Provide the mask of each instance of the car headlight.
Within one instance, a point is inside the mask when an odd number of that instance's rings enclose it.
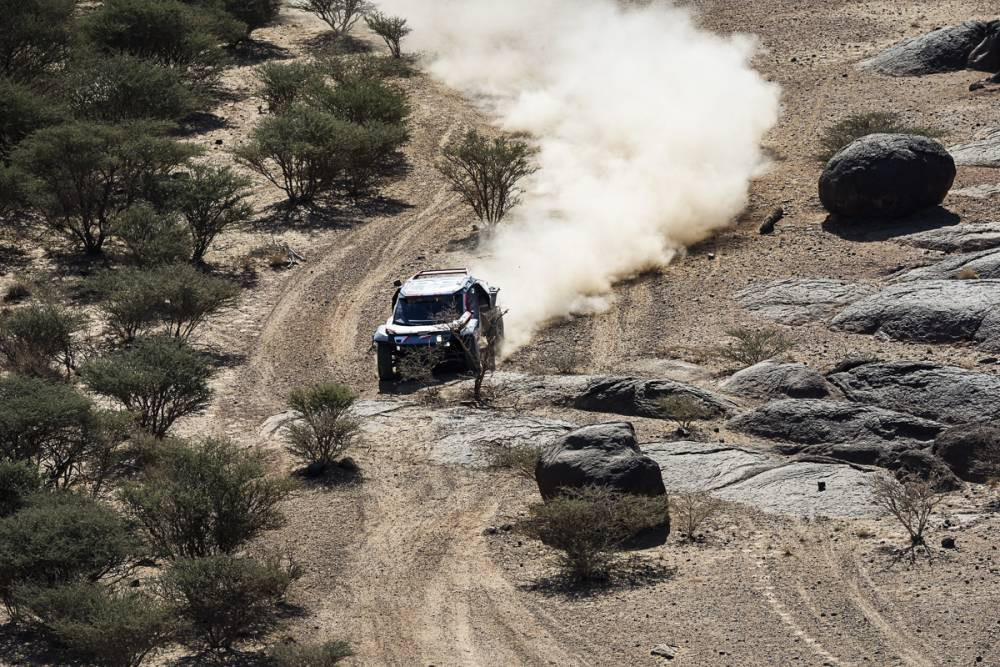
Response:
[[[436,342],[439,344],[443,342],[443,336],[439,334],[436,338]]]

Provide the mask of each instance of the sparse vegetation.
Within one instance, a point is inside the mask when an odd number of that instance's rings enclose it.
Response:
[[[301,421],[293,423],[287,428],[287,449],[293,456],[307,464],[313,472],[322,473],[355,442],[360,432],[360,422],[348,412],[358,396],[348,387],[334,383],[324,383],[293,391],[289,398],[289,407],[301,415]]]
[[[915,559],[917,547],[926,546],[924,536],[931,516],[945,495],[936,489],[935,480],[929,479],[907,478],[900,480],[886,472],[877,472],[869,476],[869,488],[872,499],[877,505],[897,520],[909,534],[909,544],[906,551],[910,554],[911,560]]]
[[[336,35],[344,35],[368,13],[374,9],[374,5],[367,0],[302,0],[296,7],[314,14],[324,21]]]
[[[481,221],[490,225],[498,224],[520,201],[520,182],[538,169],[531,163],[536,151],[525,141],[516,137],[501,136],[489,138],[473,130],[468,130],[461,139],[454,140],[445,147],[437,167],[453,188],[472,209]]]
[[[291,643],[278,645],[270,649],[269,656],[274,667],[331,667],[340,663],[345,659],[355,655],[347,642],[334,640],[321,643],[311,644]]]
[[[778,329],[768,327],[759,329],[746,327],[738,327],[726,331],[727,335],[733,339],[730,343],[717,349],[717,355],[726,360],[738,364],[742,367],[748,367],[769,359],[778,357],[789,351],[795,347],[795,343]]]
[[[703,522],[718,512],[721,507],[721,502],[712,496],[706,491],[675,491],[670,494],[671,519],[678,523],[687,541],[692,542],[698,539],[697,532]]]
[[[693,396],[685,394],[676,393],[659,398],[656,402],[657,406],[666,418],[673,420],[681,428],[687,430],[691,429],[695,421],[711,419],[714,414],[704,403]]]
[[[866,112],[854,114],[824,129],[820,139],[821,152],[816,155],[818,160],[826,162],[848,145],[860,138],[872,134],[880,133],[897,134],[913,134],[931,137],[938,137],[942,135],[940,131],[926,127],[911,125],[905,122],[897,112]]]
[[[508,470],[521,477],[531,481],[535,480],[535,470],[541,455],[541,450],[536,446],[525,443],[513,443],[507,440],[486,442],[483,446],[484,453],[490,467],[504,470]]]
[[[370,30],[383,39],[390,51],[392,57],[398,59],[402,57],[401,40],[411,32],[406,19],[402,17],[389,16],[379,11],[372,11],[365,17],[366,23]]]
[[[30,305],[10,311],[0,317],[0,359],[5,369],[18,374],[39,377],[68,377],[76,366],[79,344],[78,337],[84,325],[84,319],[76,313],[52,303]]]
[[[651,497],[622,494],[606,487],[586,487],[578,489],[566,489],[560,496],[529,508],[529,516],[518,524],[519,531],[559,551],[562,564],[575,578],[582,580],[606,577],[614,558],[614,553],[621,545],[641,532],[659,525],[666,520],[668,512],[666,497]]]
[[[302,101],[306,93],[313,87],[322,85],[322,77],[320,71],[312,64],[294,62],[288,63],[272,62],[261,65],[256,72],[260,82],[257,94],[268,105],[268,109],[273,115],[285,112],[296,103]]]
[[[130,208],[115,218],[114,225],[114,234],[125,246],[125,258],[129,263],[142,267],[152,267],[186,261],[192,254],[192,238],[187,228],[174,212],[158,213],[151,206],[140,204]]]

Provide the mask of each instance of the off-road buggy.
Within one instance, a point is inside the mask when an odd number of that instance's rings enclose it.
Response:
[[[406,355],[432,348],[439,363],[459,364],[473,373],[482,368],[493,368],[503,340],[503,313],[498,302],[498,289],[471,275],[467,268],[422,271],[403,283],[396,282],[397,289],[393,298],[393,312],[385,324],[379,326],[373,337],[377,352],[377,370],[380,381],[395,381],[401,379],[400,362]]]

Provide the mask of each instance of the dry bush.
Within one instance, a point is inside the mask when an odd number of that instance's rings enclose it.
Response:
[[[670,493],[671,516],[672,520],[678,522],[688,542],[692,542],[696,540],[695,534],[704,521],[715,514],[723,504],[706,491],[682,491]]]
[[[411,32],[405,18],[390,16],[378,11],[373,11],[365,19],[370,30],[382,38],[390,50],[392,57],[398,59],[402,57],[401,40]]]
[[[910,544],[907,550],[913,560],[918,546],[926,546],[924,536],[929,520],[935,509],[944,498],[944,494],[936,489],[935,479],[906,478],[901,481],[885,471],[871,475],[868,481],[871,496],[876,505],[883,509],[896,519],[909,534]]]
[[[971,267],[966,266],[961,269],[955,274],[955,278],[959,280],[976,280],[980,279],[980,275],[976,270]]]
[[[6,303],[17,303],[32,297],[33,289],[31,283],[27,281],[18,279],[7,287],[4,293],[3,300]]]
[[[348,643],[343,641],[333,640],[318,644],[300,644],[294,643],[275,646],[269,652],[269,658],[275,667],[333,667],[354,654]]]
[[[308,465],[313,472],[322,473],[349,447],[354,443],[360,433],[360,422],[348,412],[358,396],[348,387],[334,383],[323,383],[311,387],[294,390],[289,397],[289,407],[301,414],[301,421],[291,424],[287,429],[287,451]]]
[[[727,330],[726,334],[733,339],[729,344],[718,347],[716,351],[719,356],[726,360],[739,364],[743,367],[748,367],[769,359],[777,357],[789,351],[795,347],[795,343],[778,329],[769,327],[761,329],[755,329],[747,327],[738,327]]]
[[[445,361],[445,349],[434,346],[408,348],[406,353],[398,358],[396,367],[400,377],[405,380],[422,385],[432,383],[434,370]]]
[[[680,428],[689,430],[695,421],[713,418],[713,412],[706,407],[701,401],[689,395],[681,394],[672,394],[657,399],[656,404],[668,418],[676,422]]]
[[[492,440],[480,445],[490,467],[495,469],[508,470],[519,476],[531,481],[535,481],[535,469],[541,454],[540,448],[526,443],[514,443],[504,440]]]
[[[374,5],[366,0],[302,0],[294,7],[314,14],[326,23],[338,35],[344,35],[366,15],[374,9]]]
[[[860,138],[872,134],[882,133],[895,134],[912,134],[930,137],[938,137],[942,135],[941,131],[931,128],[909,125],[895,112],[868,112],[854,114],[826,128],[823,132],[820,139],[821,150],[816,156],[818,160],[826,162],[848,145]]]
[[[580,356],[575,346],[564,348],[560,348],[547,355],[547,360],[549,364],[559,375],[571,375],[579,373],[580,363]]]

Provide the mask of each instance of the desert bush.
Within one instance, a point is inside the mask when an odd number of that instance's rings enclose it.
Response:
[[[360,125],[377,122],[389,125],[400,125],[405,121],[410,112],[405,92],[396,86],[375,78],[349,77],[339,82],[336,86],[316,85],[311,86],[308,92],[308,101],[315,106],[341,119]]]
[[[32,588],[22,594],[20,606],[29,610],[35,621],[60,643],[81,656],[110,667],[138,667],[152,652],[170,642],[179,625],[172,612],[167,606],[146,594],[133,590],[115,591],[94,583],[74,583],[52,588]]]
[[[250,191],[250,181],[227,166],[219,167],[195,164],[185,173],[179,174],[170,183],[170,203],[180,214],[186,222],[193,242],[191,261],[197,264],[202,263],[205,254],[216,237],[226,230],[247,220],[253,213],[253,208],[249,201]]]
[[[3,27],[0,31],[0,76],[24,82],[31,81],[61,61],[71,40],[71,25],[75,4],[74,0],[0,0],[0,14],[3,18]]]
[[[96,581],[105,575],[123,569],[141,555],[143,547],[121,516],[108,506],[87,497],[65,492],[35,494],[28,498],[27,506],[0,520],[0,597],[11,611],[17,607],[17,588],[25,586],[53,586],[77,582]]]
[[[343,641],[334,640],[321,643],[307,644],[292,643],[282,644],[272,647],[269,652],[270,663],[277,667],[333,667],[354,654],[348,643]]]
[[[14,165],[31,177],[36,191],[34,205],[51,229],[76,243],[88,253],[99,253],[111,229],[113,217],[140,199],[154,199],[166,175],[197,152],[197,148],[163,137],[166,126],[151,122],[139,122],[115,125],[78,121],[39,130],[20,143],[12,158]]]
[[[712,411],[701,402],[693,396],[682,394],[671,394],[657,399],[656,405],[668,419],[673,420],[680,428],[690,429],[695,421],[710,419],[714,416]]]
[[[0,460],[0,518],[8,516],[25,506],[28,497],[39,491],[42,483],[37,467],[26,461],[16,461]]]
[[[697,531],[704,521],[717,513],[722,503],[705,491],[676,491],[671,493],[670,497],[671,519],[678,522],[688,541],[695,541]]]
[[[592,579],[606,576],[614,559],[614,553],[621,545],[641,532],[659,525],[667,519],[668,508],[665,497],[651,497],[622,494],[610,488],[593,486],[576,489],[566,489],[557,498],[529,507],[529,516],[518,524],[519,531],[561,552],[562,565],[577,579]]]
[[[299,575],[297,566],[274,559],[258,560],[244,556],[223,555],[194,558],[183,558],[174,562],[161,580],[162,595],[174,605],[189,624],[194,634],[211,650],[229,650],[241,638],[258,634],[274,624],[276,608],[283,600],[289,586]]]
[[[246,25],[247,35],[255,30],[269,25],[274,22],[280,12],[283,0],[224,0],[223,6],[225,10],[236,19]]]
[[[739,327],[727,330],[727,336],[733,339],[728,345],[717,347],[717,354],[725,360],[739,364],[743,367],[748,367],[769,359],[777,357],[789,351],[795,347],[795,343],[777,328],[767,328],[757,329],[746,327]]]
[[[80,370],[80,374],[92,390],[115,401],[135,415],[137,425],[151,434],[163,437],[178,418],[200,411],[206,406],[211,395],[207,382],[213,370],[206,356],[193,350],[181,341],[158,337],[136,339],[131,346],[103,358],[88,362]]]
[[[177,265],[161,269],[160,294],[163,300],[158,312],[168,334],[176,338],[187,338],[199,324],[211,315],[236,304],[240,291],[239,286],[225,279],[206,275],[189,265]]]
[[[300,9],[313,13],[326,23],[336,34],[341,35],[345,34],[375,7],[367,0],[301,0],[296,6]]]
[[[141,481],[125,486],[122,499],[129,514],[143,526],[151,541],[161,553],[176,557],[202,557],[222,553],[232,553],[265,531],[280,527],[285,520],[277,506],[290,492],[291,482],[267,476],[264,454],[258,449],[243,449],[228,441],[211,439],[195,443],[178,443],[162,451],[160,464],[147,470]]]
[[[16,279],[5,289],[2,299],[4,303],[17,303],[25,300],[31,297],[34,292],[34,286],[30,281],[22,279]]]
[[[50,99],[38,93],[28,85],[5,78],[0,78],[0,163],[6,162],[15,146],[22,140],[36,130],[52,125],[62,120],[63,115],[61,107]]]
[[[508,470],[519,476],[531,481],[535,481],[535,470],[542,452],[538,446],[522,443],[512,443],[506,440],[486,442],[483,447],[485,456],[490,467],[495,469]]]
[[[931,479],[926,480],[911,477],[900,480],[886,472],[872,473],[868,479],[869,490],[874,503],[893,517],[907,532],[909,536],[908,552],[913,560],[918,546],[925,546],[924,536],[929,520],[937,506],[944,499],[944,494],[937,490],[937,480]]]
[[[84,56],[71,63],[59,85],[70,109],[78,118],[109,122],[119,122],[138,119],[179,120],[197,109],[203,99],[185,81],[180,71],[130,55],[119,54],[107,56],[95,55]]]
[[[824,129],[820,138],[821,151],[817,155],[818,160],[826,162],[848,145],[860,138],[872,134],[880,133],[897,134],[913,134],[937,138],[943,134],[935,129],[907,124],[896,112],[867,112],[854,114]]]
[[[111,332],[123,343],[130,343],[138,336],[148,332],[159,323],[160,307],[163,298],[157,280],[160,275],[159,271],[134,268],[125,268],[100,272],[87,281],[87,288],[98,298],[98,308],[102,313]]]
[[[405,18],[390,16],[378,11],[373,11],[365,17],[366,23],[370,30],[383,39],[390,51],[393,57],[397,59],[402,57],[401,40],[411,32]]]
[[[297,62],[286,63],[271,62],[260,66],[257,71],[259,86],[257,92],[258,96],[266,102],[271,113],[282,113],[288,109],[294,104],[303,100],[307,92],[311,87],[320,85],[323,80],[319,71],[314,65]]]
[[[78,350],[78,335],[84,325],[84,319],[80,315],[54,304],[42,303],[18,308],[0,316],[0,359],[7,370],[18,374],[42,377],[52,377],[58,375],[52,367],[57,365],[67,378],[76,366]]]
[[[408,75],[410,71],[407,64],[401,60],[383,57],[367,53],[363,53],[344,55],[336,52],[332,53],[327,52],[320,55],[318,59],[318,66],[321,72],[325,74],[338,84],[356,80],[383,80],[398,76]]]
[[[289,397],[289,407],[301,414],[301,421],[291,424],[287,429],[287,448],[290,453],[317,471],[326,470],[356,440],[360,431],[360,422],[348,413],[357,398],[357,394],[347,387],[336,383],[322,383],[311,387],[294,390]]]
[[[0,160],[0,221],[9,216],[24,212],[30,208],[32,202],[31,181],[21,169],[5,165]]]
[[[520,202],[521,189],[518,184],[537,170],[531,159],[538,152],[521,139],[502,136],[491,138],[482,135],[474,130],[469,130],[459,139],[451,141],[444,149],[436,167],[451,185],[453,190],[471,207],[482,222],[492,225],[499,223],[508,212]]]
[[[116,216],[113,222],[113,234],[125,245],[125,261],[138,266],[145,267],[179,263],[188,260],[192,253],[193,242],[188,227],[179,220],[179,216],[173,212],[160,213],[145,203],[139,203]]]
[[[350,124],[342,135],[343,145],[343,163],[334,182],[339,186],[339,190],[355,202],[376,195],[382,183],[396,171],[401,159],[399,149],[408,140],[408,131],[401,125],[374,121],[364,125]]]

